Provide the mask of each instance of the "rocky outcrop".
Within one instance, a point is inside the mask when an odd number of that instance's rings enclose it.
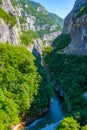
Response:
[[[19,34],[18,29],[14,26],[15,27],[10,27],[2,20],[4,19],[0,19],[0,42],[3,43],[11,43],[15,45],[18,45],[19,43]]]
[[[48,33],[50,34],[45,34],[42,39],[44,40],[42,41],[46,41],[46,45],[45,43],[46,47],[47,45],[51,45],[52,41],[59,35],[62,33],[59,31],[58,32]]]
[[[37,9],[37,11],[42,12],[44,14],[48,14],[48,10],[47,12],[46,9],[43,7],[39,6]]]
[[[87,3],[87,0],[76,0],[76,1],[72,10],[65,19],[64,22],[63,33],[70,33],[73,23],[73,20],[76,16],[78,12],[78,11],[81,7],[83,5],[86,3]]]
[[[64,53],[79,54],[87,55],[87,13],[86,13],[83,15],[79,17],[76,17],[78,13],[78,12],[83,5],[84,7],[87,3],[87,0],[77,0],[75,3],[74,7],[72,11],[70,13],[66,18],[64,24],[63,34],[64,33],[70,33],[71,38],[71,42],[70,43],[66,48],[62,50]],[[75,17],[76,19],[74,22]]]
[[[16,17],[16,14],[14,9],[12,5],[10,0],[2,0],[2,2],[1,6],[6,12],[10,14],[14,17]]]
[[[12,5],[11,4],[10,0],[3,0],[1,6],[1,8],[7,12],[9,14],[16,19],[17,23],[17,25],[13,26],[7,25],[1,17],[0,20],[0,42],[3,43],[7,43],[5,42],[10,43],[11,43],[15,45],[18,45],[20,43],[19,36],[20,26],[19,25],[19,21],[16,14],[14,9]],[[18,28],[17,26],[18,24]]]
[[[4,11],[5,9],[5,11],[16,19],[18,26],[20,29],[20,25],[19,20],[17,16],[16,12],[13,7],[10,0],[2,0],[2,2],[1,6]]]
[[[31,52],[38,58],[41,60],[41,58],[43,51],[43,44],[41,40],[42,39],[35,39],[34,41],[33,39],[33,44],[32,44],[26,48]]]
[[[49,38],[50,40],[50,36],[53,41],[56,35],[57,36],[59,35],[54,34],[50,34],[51,33],[55,33],[59,31],[61,32],[62,30],[63,23],[63,19],[54,14],[48,12],[43,6],[38,3],[31,1],[24,0],[26,1],[21,2],[23,1],[18,2],[17,0],[16,5],[14,5],[14,7],[21,23],[21,30],[26,30],[24,31],[32,30],[39,34],[41,39],[43,40],[42,36],[43,37],[44,36],[45,38],[44,34],[48,34]],[[22,21],[25,20],[27,22]],[[44,41],[47,42],[48,44],[48,41]],[[53,35],[55,36],[53,37],[52,35]],[[60,23],[61,20],[61,25]],[[40,34],[41,32],[41,36]],[[22,20],[21,19],[22,17]]]

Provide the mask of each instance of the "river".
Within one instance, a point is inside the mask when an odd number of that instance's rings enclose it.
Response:
[[[42,118],[38,119],[32,123],[32,124],[27,127],[26,126],[24,130],[55,130],[56,127],[64,117],[64,114],[62,108],[62,103],[60,98],[58,98],[54,92],[54,89],[53,91],[53,97],[51,99],[52,104],[50,106],[48,113]],[[54,85],[54,84],[51,79],[51,76],[47,67],[45,67],[46,73],[47,71],[48,78],[52,83],[53,87]],[[41,64],[42,64],[43,67],[43,59]]]
[[[43,118],[37,120],[27,127],[26,126],[25,130],[55,130],[56,127],[63,118],[64,116],[62,108],[61,102],[59,98],[51,98],[52,102],[52,103],[48,112]]]

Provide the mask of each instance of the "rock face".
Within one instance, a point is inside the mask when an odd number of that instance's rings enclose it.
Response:
[[[11,0],[3,0],[1,5],[4,10],[8,13],[9,13],[14,17],[16,17],[16,14],[14,9],[10,1]]]
[[[35,43],[27,47],[29,51],[33,53],[35,56],[41,60],[41,58],[43,51],[43,44],[41,40],[41,39],[38,38],[38,39],[33,40],[33,43]]]
[[[73,20],[76,16],[78,11],[82,6],[83,5],[87,3],[87,0],[76,0],[76,1],[73,8],[69,14],[68,13],[68,17],[67,15],[64,21],[64,24],[63,33],[70,33],[73,23]]]
[[[11,43],[15,45],[18,45],[19,43],[19,38],[18,29],[15,27],[10,27],[2,20],[4,19],[0,19],[0,42],[3,43]]]
[[[45,43],[46,40],[46,44],[44,45],[48,46],[51,42],[52,41],[59,35],[61,34],[60,30],[59,32],[55,32],[47,34],[44,35],[43,38],[42,38]]]
[[[54,14],[49,13],[43,6],[38,3],[32,1],[24,0],[26,1],[12,0],[3,0],[0,6],[3,10],[11,16],[16,19],[17,25],[13,26],[10,25],[5,23],[4,19],[0,18],[0,42],[3,43],[10,43],[14,45],[16,45],[20,44],[20,34],[23,34],[19,32],[22,30],[26,32],[29,30],[31,30],[39,34],[40,33],[43,35],[39,37],[42,39],[40,39],[36,39],[32,38],[33,44],[29,47],[27,48],[31,51],[38,57],[40,56],[38,55],[42,55],[43,47],[42,47],[43,45],[42,40],[46,43],[50,44],[50,42],[56,38],[61,32],[63,24],[63,19]]]
[[[75,3],[74,7],[70,13],[66,18],[64,24],[63,34],[64,33],[70,33],[71,37],[71,42],[63,51],[66,53],[79,54],[83,54],[87,55],[87,13],[85,13],[79,17],[77,17],[77,19],[76,17],[78,14],[79,10],[80,12],[81,7],[85,6],[87,4],[87,0],[77,0]],[[76,19],[76,20],[74,23],[74,21],[75,17]]]
[[[53,33],[54,37],[51,37],[53,41],[57,35],[56,34],[56,33],[59,34],[59,32],[62,32],[63,23],[63,19],[54,14],[48,12],[43,6],[38,3],[31,1],[26,0],[22,2],[21,0],[19,3],[19,0],[17,0],[15,5],[13,4],[14,7],[18,16],[19,16],[19,19],[22,18],[22,20],[20,20],[21,24],[21,29],[25,31],[32,30],[37,32],[35,33],[41,33],[38,35],[42,34],[43,35],[39,37],[43,40],[44,40],[43,38],[47,36],[44,34],[50,34],[47,37],[49,36],[49,39],[51,34],[49,33]],[[23,20],[24,18],[26,22],[23,22]],[[47,41],[44,41],[48,43],[48,38]],[[50,39],[49,43],[52,41]]]
[[[8,42],[6,43],[11,43],[15,45],[18,45],[20,43],[19,38],[19,29],[16,24],[16,26],[11,26],[6,24],[2,18],[0,18],[0,42],[3,43]],[[19,23],[19,22],[16,14],[14,9],[11,4],[10,0],[3,0],[1,6],[1,8],[7,12],[9,14],[16,19],[17,23],[18,25]]]

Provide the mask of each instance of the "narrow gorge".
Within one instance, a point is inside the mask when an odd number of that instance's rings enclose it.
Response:
[[[66,16],[65,20],[55,14],[48,11],[41,4],[31,0],[0,0],[0,130],[69,130],[87,130],[87,0],[76,0],[73,8],[70,13]]]

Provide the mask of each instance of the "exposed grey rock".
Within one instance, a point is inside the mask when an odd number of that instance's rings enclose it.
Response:
[[[34,28],[36,28],[35,24],[36,18],[33,16],[29,15],[27,18],[28,26],[28,31],[29,29],[35,31],[36,29]]]
[[[61,32],[59,30],[58,32],[48,33],[50,34],[45,34],[42,39],[44,39],[42,40],[47,42],[45,43],[51,44],[51,40],[52,42],[57,36],[61,34]]]
[[[84,4],[87,4],[87,0],[77,0],[75,3],[74,7],[72,11],[70,13],[66,18],[64,23],[64,27],[63,32],[66,33],[70,33],[71,38],[71,42],[70,43],[66,48],[61,51],[64,53],[79,54],[87,55],[87,13],[86,13],[82,16],[81,17],[76,19],[75,24],[73,21],[73,17],[74,19],[77,15],[77,10],[81,8]]]
[[[19,43],[19,33],[17,28],[15,27],[9,27],[1,18],[0,20],[0,41],[1,43],[5,43],[6,42],[11,43],[15,45],[18,45]]]
[[[56,30],[57,26],[58,25],[52,25],[54,26],[50,26],[50,31]]]
[[[12,5],[10,0],[3,0],[2,3],[2,5],[1,5],[4,10],[8,13],[12,15],[14,17],[16,17],[16,14],[14,9]]]
[[[59,21],[61,20],[58,21],[58,19],[60,19],[57,15],[49,13],[43,6],[35,2],[31,1],[31,3],[29,0],[29,4],[28,6],[28,2],[26,0],[25,3],[25,8],[24,7],[21,2],[20,0],[20,4],[19,2],[15,7],[16,12],[17,10],[17,15],[20,16],[24,17],[25,20],[26,18],[27,23],[25,23],[21,24],[21,29],[26,31],[28,30],[39,31],[43,30],[41,31],[46,30],[47,32],[47,29],[50,33],[50,31],[55,32],[57,31],[58,27],[59,27],[61,26]],[[35,11],[35,15],[34,13],[31,13],[33,14],[29,13],[29,6],[30,5],[34,8],[36,12]],[[42,18],[37,16],[36,14],[38,14],[38,12],[42,13],[42,16],[44,13],[44,17]],[[48,22],[44,19],[45,15],[47,19],[47,17],[52,21]],[[27,12],[26,9],[25,10],[26,7],[27,9]],[[31,12],[31,8],[30,11]],[[45,31],[44,32],[45,34]]]
[[[0,18],[0,42],[5,43],[6,42],[11,43],[15,45],[18,45],[20,43],[19,38],[20,24],[18,18],[14,9],[12,5],[10,0],[3,0],[1,6],[2,9],[3,7],[3,11],[4,10],[9,14],[16,19],[18,26],[18,28],[16,24],[14,27],[12,27],[10,26],[5,23],[3,19]]]
[[[10,0],[3,0],[1,5],[2,9],[6,11],[6,12],[16,19],[19,29],[20,29],[20,25],[19,20],[17,16],[16,12],[13,7]]]
[[[72,10],[65,19],[64,22],[63,34],[64,33],[70,33],[73,23],[73,19],[76,17],[77,13],[77,12],[80,8],[80,7],[86,3],[87,3],[87,0],[76,0],[76,1]]]
[[[37,8],[37,11],[42,12],[44,14],[48,14],[48,13],[45,9],[45,8],[41,6]]]
[[[34,39],[33,42],[34,43],[26,48],[31,52],[38,58],[42,56],[43,50],[43,44],[41,40],[42,39],[37,38],[39,39]]]
[[[34,47],[41,56],[42,56],[43,47],[43,43],[42,43],[41,39],[35,39],[37,40],[33,40],[34,44]],[[37,55],[37,54],[36,53],[36,55]]]

